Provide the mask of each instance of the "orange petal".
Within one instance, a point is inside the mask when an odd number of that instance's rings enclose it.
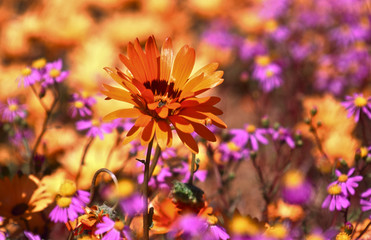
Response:
[[[151,110],[155,110],[158,106],[158,102],[155,102],[147,104],[147,107]]]
[[[177,102],[174,102],[169,104],[168,103],[167,108],[171,109],[175,109],[180,107],[181,105],[181,104]]]
[[[204,73],[205,76],[211,75],[214,71],[215,72],[219,65],[218,63],[212,63],[208,64],[200,69],[191,76],[190,79],[191,80],[201,74]]]
[[[145,47],[145,49],[147,57],[147,62],[149,70],[149,77],[151,80],[155,79],[159,79],[159,53],[158,49],[156,45],[156,40],[155,42],[154,36],[150,36],[147,41]]]
[[[159,108],[157,108],[156,111],[160,118],[164,119],[167,118],[168,114],[169,111],[167,107],[163,106],[165,107]]]
[[[190,133],[194,132],[194,128],[193,127],[190,123],[189,121],[182,117],[175,115],[168,117],[171,122],[174,126],[176,128],[185,133]]]
[[[117,88],[104,84],[103,85],[108,91],[103,90],[101,91],[102,93],[110,98],[121,101],[127,102],[133,104],[134,104],[134,102],[130,92],[125,91],[121,89]]]
[[[142,62],[138,52],[137,51],[134,46],[130,41],[128,44],[127,51],[128,57],[129,57],[132,64],[132,68],[135,70],[132,73],[134,77],[135,78],[142,83],[147,81],[147,79],[145,73],[145,69]],[[143,50],[141,49],[139,50],[137,50],[141,53],[143,53]]]
[[[105,67],[104,69],[110,76],[110,77],[123,87],[125,87],[122,82],[124,80],[114,72],[114,70],[108,67]]]
[[[130,142],[132,141],[136,138],[139,133],[141,129],[141,127],[133,126],[129,131],[123,141],[124,146],[125,145]]]
[[[173,62],[173,50],[171,38],[166,38],[165,42],[164,42],[161,50],[160,63],[160,79],[163,80],[169,80]]]
[[[215,142],[216,140],[216,138],[214,134],[206,127],[204,125],[192,122],[191,123],[194,128],[196,133],[200,136],[209,141]]]
[[[157,122],[156,133],[156,139],[161,149],[164,150],[167,146],[169,142],[171,135],[172,135],[170,126],[165,121],[161,120]]]
[[[133,118],[137,117],[142,113],[136,108],[132,108],[128,109],[123,109],[117,110],[106,115],[103,119],[103,121],[109,121],[118,118]]]
[[[196,111],[203,112],[207,112],[211,113],[215,115],[219,115],[224,114],[222,113],[224,112],[219,109],[213,106],[207,105],[198,105],[200,106],[195,106],[191,108],[195,110]]]
[[[133,125],[140,127],[144,127],[148,125],[148,124],[152,119],[152,117],[148,115],[143,115],[145,114],[141,115],[140,115],[135,122],[135,124]]]
[[[146,145],[153,139],[155,130],[157,125],[156,121],[153,118],[142,131],[141,139],[141,143],[142,145]]]
[[[213,124],[218,127],[221,128],[227,128],[227,125],[218,117],[211,113],[203,113],[206,115],[211,119]]]
[[[134,47],[138,57],[139,57],[139,61],[141,62],[143,68],[144,74],[146,78],[146,81],[150,81],[152,80],[150,71],[148,63],[147,58],[139,42],[138,37],[134,42]]]
[[[185,133],[182,131],[176,128],[175,128],[178,135],[181,140],[193,153],[197,154],[198,152],[198,147],[197,143],[193,138],[191,134]]]
[[[191,48],[187,45],[185,45],[178,53],[174,61],[172,73],[172,79],[174,79],[174,89],[178,89],[183,87],[191,73],[194,66],[195,58],[195,52],[193,48]]]

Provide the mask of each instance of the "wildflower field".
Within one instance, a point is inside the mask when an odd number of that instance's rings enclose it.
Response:
[[[75,0],[0,0],[0,240],[124,239],[249,240],[332,240],[371,239],[371,0]]]

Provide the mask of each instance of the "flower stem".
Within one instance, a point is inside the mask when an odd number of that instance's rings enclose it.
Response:
[[[256,156],[252,157],[251,158],[252,162],[254,167],[258,174],[259,180],[262,188],[264,201],[265,201],[265,204],[263,212],[263,220],[265,223],[268,219],[268,206],[270,202],[270,198],[268,194],[267,194],[265,182],[262,171],[261,167],[257,164],[256,160]]]
[[[90,137],[87,143],[84,148],[83,154],[81,158],[81,162],[76,176],[75,179],[76,184],[81,174],[82,168],[84,164],[85,166],[85,161],[86,155],[94,139],[94,137]]]
[[[149,225],[148,202],[148,188],[149,174],[149,170],[151,154],[153,143],[153,139],[149,142],[148,147],[146,157],[144,175],[143,187],[144,201],[144,205],[143,224],[143,237],[145,240],[149,240]]]
[[[99,174],[103,172],[105,172],[109,174],[112,179],[114,183],[116,188],[116,193],[118,190],[118,181],[115,175],[111,171],[106,168],[102,168],[98,170],[97,170],[94,175],[92,179],[92,181],[90,189],[90,195],[89,204],[91,204],[94,198],[95,188],[96,181]],[[112,209],[116,208],[118,201],[116,201],[116,202],[112,207]]]
[[[370,221],[363,231],[358,235],[356,239],[360,239],[361,236],[365,233],[366,233],[368,229],[371,225],[371,221]]]
[[[156,147],[156,148],[154,156],[152,160],[152,162],[150,166],[149,175],[149,180],[152,176],[154,171],[157,164],[159,158],[161,154],[161,149],[158,144]]]
[[[193,180],[195,169],[194,171],[195,161],[195,155],[193,152],[192,154],[191,169],[190,176],[188,184],[193,185]]]

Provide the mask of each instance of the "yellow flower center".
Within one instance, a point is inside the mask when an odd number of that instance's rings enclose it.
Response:
[[[367,147],[361,147],[360,150],[360,155],[362,158],[367,156],[368,152],[368,151]]]
[[[49,73],[49,76],[52,77],[58,77],[60,75],[60,71],[57,69],[51,69]]]
[[[71,198],[67,197],[61,197],[57,199],[56,202],[58,206],[62,208],[65,208],[69,207],[70,203],[71,205]]]
[[[253,125],[251,124],[246,127],[246,131],[249,133],[254,133],[256,131],[256,127]]]
[[[355,106],[359,107],[363,107],[366,106],[367,102],[366,98],[362,97],[363,96],[358,96],[354,101]]]
[[[79,100],[75,102],[74,105],[75,107],[79,109],[83,108],[85,104],[83,102]]]
[[[267,66],[270,62],[270,58],[267,56],[257,56],[256,59],[256,63],[261,66]]]
[[[338,177],[338,181],[341,182],[346,182],[348,180],[348,176],[346,174],[342,174]]]
[[[9,106],[9,110],[13,112],[17,110],[18,110],[18,105],[16,104],[10,104]]]
[[[227,146],[229,150],[234,151],[239,151],[240,148],[233,142],[228,142]]]
[[[131,195],[134,191],[135,190],[135,186],[133,182],[131,180],[127,179],[123,179],[119,181],[119,183],[118,192],[120,197],[127,197]]]
[[[339,185],[335,184],[334,184],[328,188],[328,193],[331,195],[339,195],[341,192],[341,187]]]
[[[76,193],[77,189],[75,182],[74,182],[70,180],[66,180],[60,187],[59,192],[62,196],[67,197],[71,197]]]
[[[213,215],[209,215],[207,218],[208,223],[211,225],[215,225],[218,221],[217,217]]]
[[[119,221],[116,221],[114,225],[114,228],[118,231],[119,231],[123,230],[124,226],[123,222]]]
[[[344,232],[340,232],[338,235],[337,233],[336,240],[350,240],[351,239],[349,235]]]
[[[32,70],[28,67],[27,67],[23,69],[22,68],[21,74],[24,76],[29,76],[31,74]]]
[[[265,25],[265,29],[267,32],[271,32],[270,33],[275,31],[278,27],[278,25],[277,21],[273,20],[275,19],[270,19],[272,20],[267,21]]]
[[[287,232],[288,232],[285,226],[281,224],[276,224],[276,225],[268,229],[266,233],[269,237],[270,236],[281,239],[285,238],[287,236]]]
[[[292,170],[288,172],[287,172],[284,177],[283,179],[284,183],[284,185],[290,188],[293,188],[298,186],[302,184],[304,180],[304,176],[303,175],[300,171],[296,170]]]
[[[96,127],[100,126],[100,121],[96,119],[92,119],[91,121],[92,125]]]
[[[45,67],[46,63],[46,60],[43,58],[39,58],[41,59],[38,59],[34,61],[33,60],[32,67],[33,67],[37,69],[41,69],[41,68]]]
[[[267,78],[268,76],[268,78],[273,76],[274,74],[275,73],[271,70],[269,69],[265,72],[266,76]]]
[[[322,236],[318,234],[311,234],[307,236],[306,239],[307,240],[324,240],[323,236]]]

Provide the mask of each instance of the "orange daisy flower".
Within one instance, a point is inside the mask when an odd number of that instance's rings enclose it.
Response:
[[[205,126],[207,122],[221,128],[226,128],[226,124],[216,115],[222,115],[222,111],[213,106],[221,100],[217,97],[196,97],[200,94],[222,83],[223,71],[216,71],[218,63],[210,63],[191,75],[195,61],[195,50],[186,44],[174,57],[171,39],[167,38],[164,43],[160,53],[156,45],[155,39],[151,35],[146,43],[144,52],[137,38],[133,43],[129,42],[127,49],[128,57],[120,54],[120,59],[130,72],[124,73],[118,69],[104,68],[107,72],[123,89],[114,87],[104,84],[105,89],[103,93],[110,99],[122,101],[133,105],[133,107],[114,111],[105,116],[104,120],[111,120],[117,118],[137,118],[133,126],[128,132],[124,140],[124,144],[131,141],[140,134],[141,144],[146,146],[154,137],[162,149],[172,145],[172,125],[183,143],[195,153],[198,153],[198,146],[191,133],[195,132],[202,137],[210,141],[216,141],[215,135]]]

